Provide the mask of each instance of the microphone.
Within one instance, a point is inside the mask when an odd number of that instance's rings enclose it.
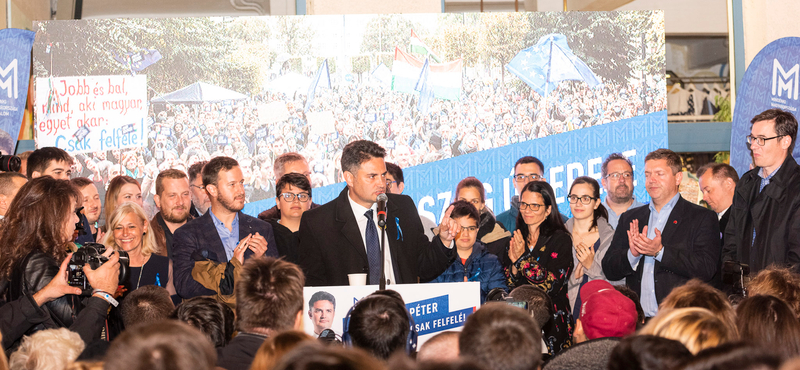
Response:
[[[386,205],[388,198],[385,193],[380,193],[377,198],[377,212],[378,226],[382,228],[386,226]]]

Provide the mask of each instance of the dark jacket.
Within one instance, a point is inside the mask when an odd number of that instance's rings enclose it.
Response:
[[[501,288],[508,291],[502,266],[495,255],[488,252],[482,243],[476,242],[473,247],[472,254],[467,258],[466,263],[462,263],[461,258],[456,258],[454,262],[440,275],[432,281],[433,283],[464,282],[465,276],[468,281],[476,281],[480,282],[481,305],[483,304],[488,293],[495,288]]]
[[[663,249],[662,260],[655,262],[654,275],[656,300],[659,304],[676,287],[684,284],[694,277],[709,283],[719,268],[720,253],[719,226],[716,214],[709,209],[690,203],[680,196],[661,233]],[[644,263],[640,261],[635,272],[631,267],[627,254],[629,250],[628,231],[632,220],[638,220],[640,233],[648,223],[650,214],[649,204],[626,211],[622,214],[609,249],[602,261],[603,271],[609,280],[619,280],[625,278],[628,286],[641,297],[641,285]]]
[[[240,332],[236,337],[232,339],[228,345],[219,349],[218,354],[217,366],[229,370],[249,369],[258,350],[267,337],[262,335],[246,333]]]
[[[496,221],[495,217],[487,207],[485,210],[480,216],[479,231],[478,229],[477,239],[485,245],[488,252],[498,256],[505,254],[510,242],[512,234],[503,227],[500,223]]]
[[[267,222],[273,227],[276,242],[276,246],[279,256],[284,258],[287,262],[297,263],[299,258],[298,256],[299,240],[299,232],[294,232],[279,223],[277,219],[273,219]]]
[[[756,168],[745,173],[737,183],[731,208],[729,220],[724,235],[723,260],[733,260],[749,264],[752,276],[772,264],[783,266],[791,266],[795,271],[800,272],[800,167],[790,154],[784,161],[780,168],[763,190],[759,192],[761,178],[758,174],[761,168]],[[756,231],[755,242],[753,245],[753,233],[754,227]]]
[[[280,219],[281,216],[280,211],[277,206],[273,206],[273,207],[258,214],[258,218],[264,221],[268,222],[274,220]],[[319,207],[320,205],[312,202],[312,203],[309,209],[313,209]]]
[[[167,257],[172,261],[173,255],[173,240],[174,236],[166,224],[160,212],[159,212],[150,220],[150,225],[158,247],[156,254]],[[191,212],[187,221],[194,219]]]

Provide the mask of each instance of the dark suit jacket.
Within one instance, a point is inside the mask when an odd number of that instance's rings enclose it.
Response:
[[[655,261],[654,277],[657,303],[661,303],[673,288],[681,285],[694,277],[706,282],[710,282],[720,266],[721,248],[719,222],[715,212],[691,203],[680,197],[670,215],[662,233],[663,256],[661,261]],[[629,241],[627,233],[631,223],[635,218],[639,223],[639,233],[648,224],[650,213],[649,204],[629,210],[622,214],[609,249],[602,261],[603,270],[608,280],[619,280],[625,278],[628,286],[641,296],[641,284],[644,264],[641,260],[636,271],[632,269],[627,256]]]
[[[302,217],[300,226],[299,263],[306,275],[306,286],[349,285],[348,273],[369,273],[369,265],[365,247],[359,228],[348,199],[348,191],[346,187],[337,198],[317,208],[305,212]],[[387,207],[386,241],[389,245],[397,283],[413,283],[430,281],[445,271],[455,258],[455,248],[449,249],[442,244],[440,238],[436,237],[431,241],[426,237],[416,208],[411,198],[404,195],[387,194],[388,198]]]
[[[205,249],[214,254],[215,261],[223,263],[227,262],[226,254],[221,240],[211,217],[212,213],[208,212],[202,216],[189,222],[175,230],[173,244],[173,270],[174,284],[177,292],[183,299],[204,295],[216,295],[217,293],[204,287],[192,278],[192,271],[195,262],[191,253]],[[258,233],[266,239],[269,246],[264,256],[277,257],[278,254],[272,228],[268,223],[247,215],[239,211],[239,234],[240,240],[251,234]],[[249,250],[244,253],[246,260],[254,254]]]

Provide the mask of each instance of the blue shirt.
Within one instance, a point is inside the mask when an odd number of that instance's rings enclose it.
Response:
[[[607,196],[602,203],[606,209],[608,213],[608,221],[612,228],[616,229],[620,216],[621,215],[616,214],[613,210],[609,205],[607,201]],[[626,209],[628,210],[645,205],[639,202],[633,197],[633,203]]]
[[[658,304],[655,292],[654,269],[655,265],[655,261],[661,261],[663,254],[664,246],[655,257],[641,255],[635,258],[629,250],[627,256],[633,270],[635,270],[642,259],[644,257],[643,273],[642,275],[640,295],[640,302],[646,317],[652,317],[656,315],[658,311]],[[656,238],[655,229],[663,231],[670,215],[680,196],[679,192],[657,212],[652,201],[649,205],[650,213],[648,224],[647,238],[652,239]]]
[[[227,257],[227,261],[230,261],[233,257],[234,251],[239,241],[239,224],[238,211],[236,214],[231,225],[232,231],[228,229],[224,223],[217,218],[210,207],[208,211],[210,215],[223,245]]]

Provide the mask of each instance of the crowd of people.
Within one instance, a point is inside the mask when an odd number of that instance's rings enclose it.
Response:
[[[678,190],[683,175],[680,156],[666,148],[646,154],[643,182],[652,202],[642,205],[633,197],[633,164],[619,152],[604,158],[601,182],[587,176],[574,179],[568,195],[572,219],[559,214],[552,187],[544,180],[544,163],[532,156],[521,157],[513,166],[516,193],[510,210],[495,216],[487,206],[482,181],[470,176],[457,183],[453,201],[438,226],[420,216],[404,189],[403,167],[386,161],[388,150],[372,140],[353,140],[343,148],[340,160],[341,175],[347,185],[336,199],[321,205],[313,202],[312,163],[297,152],[276,155],[271,170],[277,177],[274,207],[253,218],[241,212],[247,199],[243,166],[235,159],[221,154],[183,169],[162,169],[152,178],[153,200],[158,212],[149,218],[143,207],[143,183],[123,173],[111,179],[106,190],[97,180],[73,176],[73,158],[59,148],[40,148],[25,156],[24,173],[0,173],[0,290],[0,333],[10,369],[90,368],[173,369],[412,369],[417,368],[532,369],[797,369],[800,355],[800,191],[800,168],[791,155],[799,126],[793,114],[773,108],[754,117],[748,139],[756,168],[740,176],[729,165],[713,163],[697,172],[708,208],[685,201]],[[479,281],[481,307],[469,316],[461,332],[440,332],[417,348],[417,329],[401,295],[390,288],[395,284]],[[318,339],[303,332],[304,286],[349,285],[351,274],[366,274],[366,284],[387,286],[359,300],[350,310],[343,334],[329,330],[336,298],[323,292],[310,297],[308,315]],[[377,227],[384,228],[387,241],[382,254]]]

